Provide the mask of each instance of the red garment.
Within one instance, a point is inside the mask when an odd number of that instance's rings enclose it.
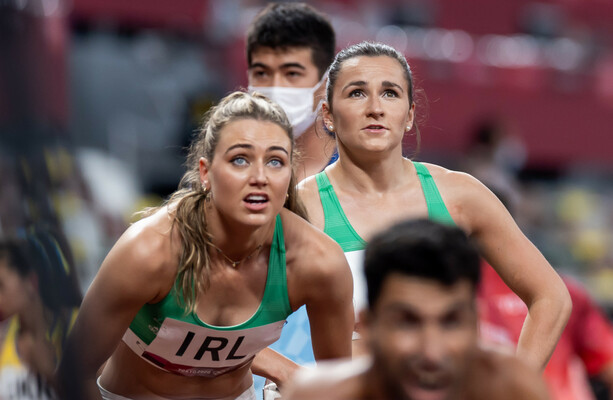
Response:
[[[613,327],[583,287],[577,282],[567,277],[562,277],[569,291],[573,304],[573,309],[568,323],[545,370],[544,376],[549,387],[552,399],[559,400],[593,400],[594,396],[589,385],[588,375],[596,375],[609,363],[613,361]],[[515,349],[527,312],[527,308],[521,299],[507,287],[491,266],[483,261],[482,272],[482,283],[478,294],[480,317],[480,334],[484,344],[505,348],[511,352]]]

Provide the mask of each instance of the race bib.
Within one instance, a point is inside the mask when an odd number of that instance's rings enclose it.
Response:
[[[129,329],[124,334],[123,341],[137,354],[152,364],[167,371],[186,376],[214,377],[236,369],[250,361],[256,353],[272,344],[279,338],[284,324],[284,320],[254,328],[238,330],[218,330],[192,324],[170,318],[166,318],[158,330],[156,338],[148,345]]]

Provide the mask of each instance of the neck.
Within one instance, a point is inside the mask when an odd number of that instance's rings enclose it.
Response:
[[[210,253],[213,255],[232,260],[232,262],[240,262],[257,252],[257,249],[265,246],[271,243],[275,227],[276,218],[264,225],[256,227],[233,223],[222,218],[218,213],[212,212],[207,212],[207,219],[208,231],[211,236],[212,244],[219,250],[221,254],[215,254],[217,251]]]
[[[331,172],[339,182],[341,182],[346,188],[351,187],[360,192],[385,192],[406,184],[414,169],[412,162],[402,157],[401,148],[396,149],[392,152],[383,152],[374,155],[370,154],[366,155],[350,153],[339,147],[339,160],[333,168]]]
[[[316,129],[317,123],[315,123],[296,140],[296,146],[300,153],[300,162],[297,169],[297,180],[298,182],[309,176],[316,174],[325,168],[333,154],[335,149],[335,139],[321,129]]]
[[[385,374],[387,370],[385,367],[377,366],[377,362],[373,362],[373,364],[363,376],[363,393],[365,394],[364,399],[384,399],[407,400],[411,400],[399,388],[397,383],[391,381]]]

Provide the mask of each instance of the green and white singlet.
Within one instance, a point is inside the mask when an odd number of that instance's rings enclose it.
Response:
[[[277,215],[274,235],[269,257],[268,273],[262,302],[257,310],[246,322],[233,326],[213,326],[205,323],[193,312],[186,312],[182,295],[176,283],[165,298],[156,304],[147,304],[141,308],[125,333],[122,340],[140,357],[163,370],[186,376],[214,377],[234,370],[248,362],[261,350],[267,347],[279,338],[287,316],[292,313],[287,292],[285,246],[280,215]]]
[[[343,250],[352,271],[354,286],[354,308],[356,316],[360,310],[367,306],[367,291],[363,268],[364,250],[367,244],[352,227],[340,204],[333,187],[324,171],[315,175],[324,215],[324,232],[337,242]],[[455,224],[444,203],[432,176],[425,165],[419,162],[413,162],[418,175],[427,205],[429,218],[446,224]]]

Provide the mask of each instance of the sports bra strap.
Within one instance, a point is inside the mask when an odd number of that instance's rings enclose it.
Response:
[[[327,177],[325,170],[315,175],[325,219],[324,228],[324,232],[338,243],[345,252],[360,250],[365,249],[366,243],[353,228],[344,212],[332,185]]]
[[[433,178],[426,166],[419,162],[413,162],[417,172],[422,188],[427,205],[429,218],[432,220],[451,225],[456,225],[443,201],[439,191]]]

